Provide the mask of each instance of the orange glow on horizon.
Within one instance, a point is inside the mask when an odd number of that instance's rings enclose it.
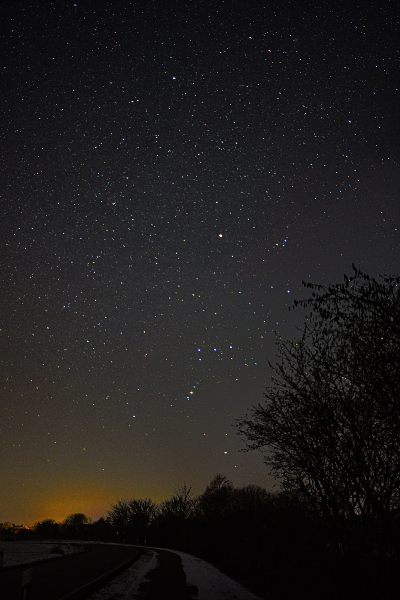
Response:
[[[94,520],[107,515],[107,511],[111,503],[116,500],[102,490],[95,491],[91,490],[83,491],[79,490],[62,493],[56,493],[52,492],[42,499],[38,507],[37,514],[34,521],[41,521],[45,519],[53,519],[58,522],[62,522],[68,515],[75,513],[82,513]]]
[[[49,493],[40,500],[38,508],[34,512],[34,516],[24,520],[31,526],[36,522],[48,519],[53,519],[57,522],[62,522],[69,515],[75,513],[82,513],[91,518],[95,521],[101,517],[106,517],[111,504],[115,503],[120,499],[143,498],[151,498],[158,503],[170,497],[173,493],[172,489],[168,490],[165,494],[132,493],[124,494],[113,493],[109,491],[99,490],[95,491],[91,489],[87,491],[81,491],[79,490],[67,492],[62,491]]]

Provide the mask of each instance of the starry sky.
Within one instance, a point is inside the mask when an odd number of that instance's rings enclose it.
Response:
[[[274,331],[291,338],[305,315],[287,310],[295,298],[306,297],[301,282],[337,283],[354,264],[372,274],[400,272],[399,141],[399,14],[396,1],[374,1],[365,6],[351,1],[315,2],[144,1],[15,3],[1,12],[2,70],[0,194],[0,520],[31,524],[43,518],[63,519],[73,511],[99,518],[117,498],[150,497],[160,502],[185,480],[199,494],[216,473],[223,472],[237,485],[252,483],[273,487],[260,454],[238,452],[244,446],[231,423],[262,399],[276,352]]]

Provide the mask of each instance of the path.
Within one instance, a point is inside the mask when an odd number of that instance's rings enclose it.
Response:
[[[139,560],[108,584],[84,600],[140,600],[261,600],[258,596],[248,591],[238,583],[222,573],[209,563],[193,556],[182,552],[155,548],[146,550]]]

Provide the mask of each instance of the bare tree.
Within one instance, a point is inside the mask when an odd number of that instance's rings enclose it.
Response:
[[[233,489],[233,485],[231,481],[224,475],[220,473],[216,474],[208,485],[205,491],[205,494],[214,492],[221,489],[226,488]]]
[[[354,275],[343,283],[326,287],[307,284],[313,291],[311,298],[297,303],[309,310],[299,338],[292,341],[277,339],[278,363],[272,367],[274,375],[265,395],[265,403],[254,407],[250,413],[237,421],[239,432],[247,441],[248,449],[257,449],[265,452],[265,462],[284,488],[299,492],[319,514],[354,541],[355,537],[363,548],[376,549],[380,542],[386,545],[399,508],[400,466],[400,277],[382,277],[379,281],[353,267]]]
[[[193,496],[193,488],[190,484],[189,486],[184,482],[182,485],[173,490],[173,494],[172,497],[164,501],[160,505],[160,516],[166,518],[173,518],[181,520],[187,520],[193,513],[196,504],[196,500]]]
[[[35,523],[34,528],[37,534],[45,538],[55,538],[59,536],[60,532],[60,527],[58,523],[53,519],[46,519],[42,521]]]
[[[130,517],[130,510],[129,501],[125,500],[119,500],[114,504],[110,505],[110,509],[107,511],[108,519],[112,526],[118,529],[123,533],[125,533],[129,527]]]
[[[224,474],[217,474],[208,485],[204,493],[199,497],[198,504],[198,509],[201,515],[205,518],[219,518],[230,512],[234,488],[232,483]]]
[[[158,511],[158,506],[152,499],[148,498],[144,499],[131,499],[129,502],[129,521],[132,527],[143,532],[143,530],[147,529],[156,516]]]
[[[84,513],[73,513],[65,518],[61,525],[61,529],[65,535],[73,537],[79,536],[83,536],[85,530],[84,526],[89,524],[93,524],[93,521],[91,517],[87,517]]]
[[[194,516],[197,503],[197,499],[193,494],[193,487],[184,483],[173,491],[173,495],[168,499],[162,502],[159,507],[158,518],[158,523],[163,527],[165,534],[165,545],[171,540],[176,539],[173,543],[178,544],[179,548],[185,551],[188,526],[190,519]]]

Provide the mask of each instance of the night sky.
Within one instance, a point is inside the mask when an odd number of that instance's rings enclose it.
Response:
[[[2,53],[0,223],[0,391],[0,520],[31,524],[43,518],[63,519],[73,511],[99,518],[117,498],[150,497],[159,502],[185,481],[199,494],[219,471],[239,485],[253,483],[272,488],[261,454],[238,452],[244,447],[232,422],[260,401],[270,376],[268,364],[276,355],[274,330],[291,338],[303,317],[301,310],[287,311],[294,299],[307,296],[301,280],[332,284],[351,274],[351,263],[374,275],[400,272],[399,142],[400,130],[398,3],[383,0],[357,6],[355,2],[164,2],[147,0],[140,2],[12,2],[1,16]]]

